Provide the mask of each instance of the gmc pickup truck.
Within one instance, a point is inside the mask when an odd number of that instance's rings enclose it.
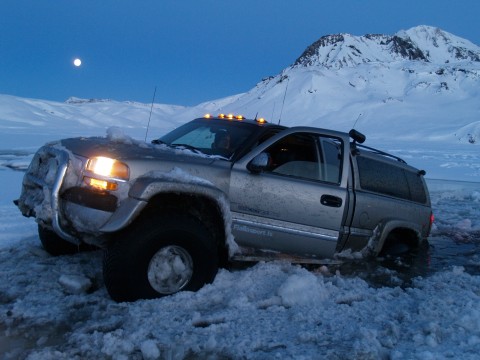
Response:
[[[197,290],[214,279],[219,267],[227,265],[233,259],[261,259],[269,254],[280,254],[307,262],[333,258],[344,251],[358,252],[366,256],[377,256],[417,246],[428,237],[433,219],[428,191],[423,178],[425,172],[410,166],[396,156],[362,145],[366,137],[354,129],[348,133],[309,127],[286,127],[269,123],[262,119],[248,120],[241,116],[226,115],[206,116],[185,124],[149,144],[135,140],[110,129],[106,137],[71,138],[48,144],[38,149],[25,175],[20,198],[15,202],[24,215],[35,217],[43,247],[53,255],[69,254],[91,247],[104,249],[103,271],[105,284],[110,295],[116,302],[165,296],[184,290]]]

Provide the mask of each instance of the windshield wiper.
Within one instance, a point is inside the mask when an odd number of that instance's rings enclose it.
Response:
[[[186,149],[190,150],[196,153],[203,154],[203,152],[197,148],[191,145],[187,144],[178,144],[174,143],[176,144],[170,144],[170,146],[177,147],[175,148],[182,147]]]
[[[152,144],[156,144],[157,145],[161,144],[165,144],[167,143],[159,139],[155,139],[151,141]]]

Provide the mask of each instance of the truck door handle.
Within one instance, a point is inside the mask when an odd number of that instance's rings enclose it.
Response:
[[[320,201],[322,205],[333,207],[341,207],[343,202],[341,198],[331,195],[322,195]]]

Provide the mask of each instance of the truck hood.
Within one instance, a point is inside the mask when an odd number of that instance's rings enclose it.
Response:
[[[123,161],[146,159],[164,161],[175,161],[181,163],[195,163],[201,165],[208,165],[218,159],[217,157],[197,153],[191,150],[179,148],[174,148],[163,144],[155,145],[131,139],[116,141],[107,138],[97,137],[81,137],[77,138],[70,138],[61,140],[60,144],[74,154],[82,157],[89,158],[97,156],[104,156],[113,158]]]
[[[204,179],[223,191],[227,191],[231,169],[231,162],[217,156],[199,154],[191,150],[180,148],[175,148],[162,144],[156,145],[129,139],[121,141],[113,141],[107,138],[91,137],[87,138],[73,138],[61,140],[60,145],[68,151],[77,156],[84,158],[92,158],[98,156],[110,157],[128,164],[130,172],[130,181],[135,181],[143,177],[152,177],[165,179],[166,175],[168,179],[182,171],[183,176],[177,180],[180,182],[188,176],[200,179]]]

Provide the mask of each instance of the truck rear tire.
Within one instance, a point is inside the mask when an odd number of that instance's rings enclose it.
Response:
[[[218,270],[218,251],[211,235],[205,227],[197,220],[189,216],[169,214],[141,219],[119,235],[119,239],[110,245],[105,251],[103,263],[103,270],[105,285],[112,299],[119,302],[156,298],[173,294],[180,291],[195,291],[201,288],[204,284],[212,282]]]

